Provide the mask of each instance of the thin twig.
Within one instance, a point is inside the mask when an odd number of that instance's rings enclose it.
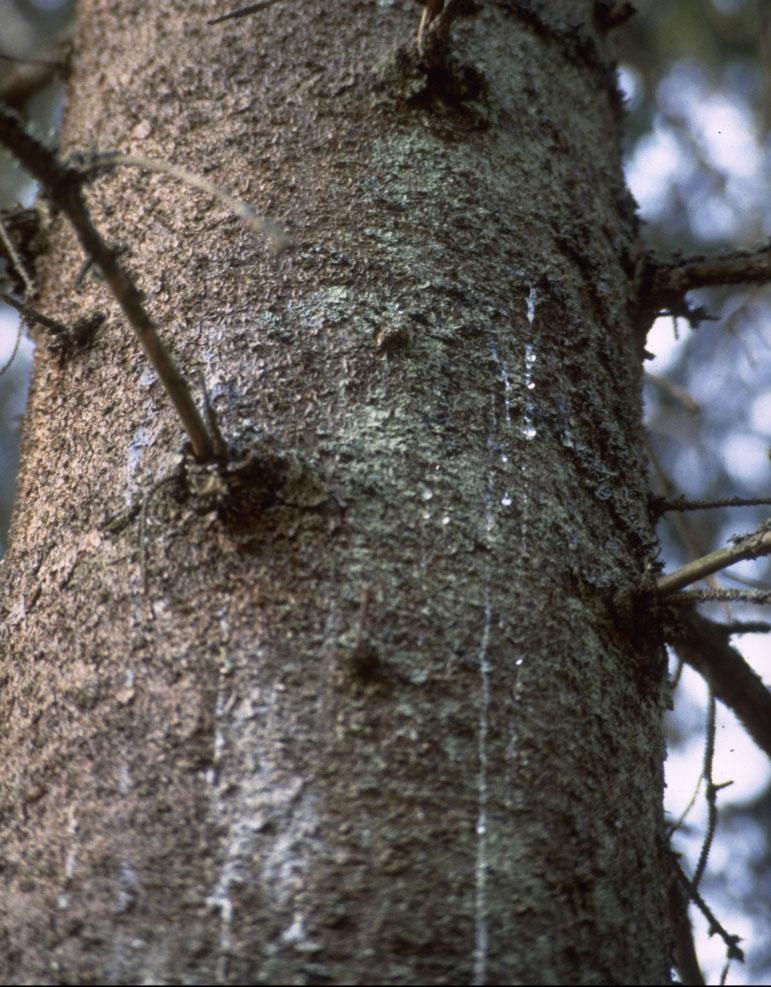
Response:
[[[272,6],[281,0],[261,0],[261,2],[257,2],[238,9],[227,14],[222,15],[207,21],[208,24],[213,25],[231,19],[239,18]]]
[[[204,417],[213,440],[216,454],[218,458],[223,459],[227,457],[228,447],[221,430],[207,389],[204,375],[200,374],[200,385],[202,392]]]
[[[105,166],[119,165],[138,168],[172,176],[188,185],[200,189],[221,202],[255,231],[267,234],[277,251],[285,248],[292,242],[286,232],[266,217],[259,215],[251,205],[231,195],[205,178],[180,166],[161,160],[135,155],[126,155],[116,152],[106,152],[95,157],[90,165],[85,165],[83,171],[96,170]]]
[[[34,294],[34,284],[26,269],[24,264],[9,235],[1,216],[0,216],[0,240],[5,248],[14,268],[19,276],[24,285],[25,294],[30,295]]]
[[[681,678],[684,667],[684,663],[682,660],[678,659],[676,668],[674,673],[671,678],[671,688],[673,692],[677,687]]]
[[[706,784],[706,790],[705,794],[708,810],[707,826],[699,857],[695,871],[691,881],[693,890],[697,890],[703,876],[714,837],[717,824],[717,807],[716,802],[717,788],[714,784],[712,774],[715,746],[716,714],[716,703],[714,689],[709,688],[704,756],[702,774]]]
[[[666,377],[648,372],[645,372],[645,379],[657,387],[666,395],[691,414],[701,414],[701,406],[697,400],[684,388],[677,385]]]
[[[709,935],[717,934],[722,938],[727,948],[727,954],[729,958],[744,962],[744,955],[738,944],[741,940],[740,936],[729,934],[719,921],[701,896],[697,889],[693,887],[687,876],[676,860],[674,860],[677,875],[691,899],[697,906],[709,923]]]
[[[0,60],[16,64],[25,65],[42,66],[60,70],[63,66],[61,62],[38,58],[27,58],[0,52]]]
[[[670,520],[686,549],[689,557],[696,558],[704,554],[704,547],[687,521],[680,513],[674,513]],[[664,497],[673,501],[676,490],[674,484],[662,465],[649,438],[645,440],[647,454],[664,492]],[[657,517],[661,515],[656,506],[662,498],[654,494],[652,498],[652,509]]]
[[[705,984],[694,946],[693,930],[688,911],[690,895],[681,877],[681,870],[674,852],[669,852],[672,865],[672,872],[668,885],[668,899],[670,920],[675,941],[674,958],[676,967],[682,983],[696,986]]]
[[[765,527],[736,541],[734,545],[707,554],[686,564],[679,569],[658,579],[656,586],[660,595],[668,595],[742,560],[753,559],[771,554],[771,530]],[[724,598],[743,599],[740,597],[723,597]]]
[[[69,334],[70,330],[68,326],[53,319],[45,315],[34,308],[27,302],[20,302],[7,292],[0,292],[0,299],[14,309],[27,318],[38,323],[51,332],[58,336]]]
[[[143,305],[139,291],[118,260],[116,252],[106,244],[92,222],[82,192],[83,175],[74,167],[61,163],[56,156],[29,133],[16,113],[0,104],[0,141],[6,145],[20,162],[45,188],[52,200],[68,217],[86,254],[91,257],[99,268],[135,332],[145,353],[155,369],[175,408],[190,439],[195,456],[201,461],[210,461],[216,458],[213,443],[187,385],[159,335],[157,329]]]
[[[700,774],[698,780],[689,801],[675,822],[668,827],[668,833],[671,835],[680,830],[683,826],[688,816],[696,803],[701,788],[702,778]],[[685,664],[681,662],[681,667]]]
[[[712,500],[688,500],[683,497],[673,500],[658,499],[654,505],[657,513],[661,514],[672,511],[689,511],[735,507],[764,506],[771,504],[771,498],[746,498],[736,496]]]
[[[6,373],[16,358],[20,344],[22,331],[21,328],[21,321],[18,320],[16,328],[15,341],[11,352],[5,363],[0,368],[0,376]],[[4,299],[4,293],[0,293],[0,299]]]
[[[722,590],[687,590],[669,595],[667,601],[670,605],[681,606],[693,605],[695,603],[712,602],[742,602],[757,605],[766,605],[771,603],[771,590],[763,591],[721,589]]]

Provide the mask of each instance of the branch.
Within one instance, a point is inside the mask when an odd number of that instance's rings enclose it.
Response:
[[[743,250],[712,257],[696,257],[670,264],[655,264],[650,289],[651,295],[661,297],[673,295],[679,299],[688,291],[704,287],[733,284],[766,283],[771,281],[771,241],[763,247],[755,251]]]
[[[771,281],[771,242],[754,251],[742,250],[711,257],[699,256],[665,263],[648,258],[642,264],[636,279],[638,288],[637,295],[636,316],[645,332],[658,314],[667,313],[687,318],[693,325],[712,318],[702,308],[692,309],[685,300],[686,294],[693,289],[730,284],[763,284]]]
[[[771,554],[771,528],[768,522],[753,533],[736,540],[734,545],[713,552],[692,561],[675,571],[658,579],[656,585],[659,594],[664,595],[673,593],[731,565],[738,561],[756,558]]]
[[[155,369],[173,404],[191,441],[194,454],[199,460],[210,461],[216,457],[214,445],[186,384],[150,317],[144,308],[139,291],[119,262],[116,252],[107,245],[93,224],[82,193],[83,175],[74,167],[62,163],[46,148],[27,132],[21,120],[14,111],[0,105],[0,142],[6,145],[23,166],[43,185],[54,204],[68,217],[85,252],[99,268],[135,332],[145,353]]]
[[[728,635],[750,633],[771,633],[771,623],[764,621],[754,621],[732,620],[721,625],[723,629]]]
[[[682,615],[678,636],[670,642],[679,657],[697,671],[709,682],[717,698],[733,711],[758,746],[771,758],[771,694],[763,682],[738,651],[729,642],[731,628],[710,620],[693,611]]]
[[[658,517],[669,511],[676,511],[680,512],[731,507],[766,506],[771,504],[771,498],[745,498],[737,496],[712,500],[689,500],[684,497],[670,500],[665,498],[654,496],[651,499],[652,508]]]

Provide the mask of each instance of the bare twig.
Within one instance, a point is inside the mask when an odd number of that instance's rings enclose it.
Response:
[[[714,691],[710,685],[709,691],[704,758],[702,775],[706,784],[706,798],[708,810],[707,828],[697,864],[692,880],[692,886],[695,891],[701,882],[706,866],[717,825],[717,792],[720,786],[714,784],[712,774],[715,746],[716,714],[716,704]]]
[[[108,246],[94,226],[81,191],[84,176],[75,168],[61,162],[26,130],[20,118],[11,110],[0,105],[0,142],[6,145],[20,162],[45,188],[51,199],[68,217],[87,255],[93,258],[139,339],[145,353],[155,369],[173,404],[191,441],[194,454],[199,460],[210,461],[215,458],[214,445],[185,381],[160,337],[153,322],[143,306],[140,294],[127,272],[123,269],[114,250]]]
[[[13,363],[18,353],[21,339],[21,322],[19,321],[16,327],[16,332],[14,344],[12,350],[5,363],[0,368],[0,376],[3,376]],[[0,299],[5,300],[5,293],[0,292]]]
[[[673,834],[682,828],[687,818],[690,814],[695,804],[701,789],[701,784],[704,777],[700,774],[696,785],[690,799],[681,813],[677,820],[668,827],[669,835]],[[673,679],[672,686],[673,692],[677,683]],[[685,663],[680,659],[680,669],[684,667]]]
[[[216,24],[231,19],[239,18],[254,13],[272,6],[280,0],[261,0],[261,2],[257,2],[238,9],[227,14],[222,15],[207,21],[208,24]]]
[[[55,335],[65,335],[70,331],[68,326],[53,319],[45,315],[34,308],[27,302],[20,302],[7,292],[0,292],[0,299],[22,315],[39,324]]]
[[[654,503],[654,507],[658,515],[671,511],[690,511],[712,509],[718,509],[728,507],[768,506],[771,502],[771,498],[745,498],[737,496],[712,500],[688,500],[683,497],[672,500],[657,498]]]
[[[771,601],[771,590],[765,591],[729,589],[687,590],[669,595],[666,599],[668,603],[675,606],[687,606],[695,603],[710,602],[746,603],[757,605],[768,605]]]
[[[671,517],[670,521],[685,547],[690,558],[698,558],[704,554],[704,548],[688,520],[682,513],[676,512]],[[653,468],[664,491],[670,500],[674,500],[675,487],[671,479],[661,464],[657,455],[649,440],[646,440],[646,449]],[[656,506],[663,498],[654,495],[652,499],[652,510],[657,518],[661,515]],[[707,581],[710,586],[715,582],[714,577],[708,577]],[[682,671],[682,661],[678,673]]]
[[[727,635],[750,633],[767,633],[771,632],[771,623],[764,621],[751,621],[733,620],[720,625]]]
[[[673,868],[668,890],[669,913],[675,940],[675,963],[682,984],[698,986],[706,984],[699,966],[693,940],[693,931],[688,912],[689,900],[690,896],[686,884],[682,879],[682,872],[674,852],[670,852]]]
[[[741,940],[740,936],[729,934],[716,917],[682,869],[673,853],[673,862],[677,878],[690,898],[697,906],[709,923],[709,935],[718,934],[723,940],[727,949],[728,958],[744,962],[744,955],[738,944]]]
[[[658,592],[663,595],[671,594],[718,571],[724,569],[738,561],[756,558],[771,554],[771,529],[765,526],[757,531],[736,541],[734,545],[715,551],[690,562],[674,572],[659,578],[656,585]],[[738,596],[731,598],[740,599],[744,597]],[[741,591],[723,591],[727,592],[743,592]]]
[[[679,405],[692,414],[699,414],[701,411],[701,406],[697,400],[685,389],[677,385],[666,377],[648,372],[645,372],[645,379],[655,385],[667,396],[671,398]]]
[[[84,347],[93,337],[96,330],[106,317],[103,312],[93,311],[78,318],[71,326],[63,324],[39,311],[26,301],[21,302],[6,292],[0,292],[0,299],[15,309],[25,318],[43,327],[53,338],[53,351],[63,356],[69,351]]]
[[[83,172],[119,165],[139,168],[145,170],[169,175],[193,187],[198,188],[221,202],[255,231],[266,234],[270,239],[274,247],[279,250],[288,246],[291,242],[286,232],[270,220],[258,214],[251,205],[233,196],[200,175],[166,161],[134,155],[126,155],[116,152],[107,152],[94,157],[92,163],[84,166]]]
[[[24,265],[18,252],[15,247],[11,238],[1,217],[0,218],[0,239],[16,272],[24,286],[25,294],[30,295],[34,294],[34,284]]]

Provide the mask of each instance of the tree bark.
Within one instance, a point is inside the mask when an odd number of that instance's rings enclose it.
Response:
[[[285,465],[282,484],[224,514],[157,482],[174,467],[181,442],[179,425],[114,303],[94,277],[75,287],[82,257],[63,222],[54,226],[38,306],[66,322],[97,306],[109,314],[90,349],[63,360],[39,345],[10,552],[2,564],[2,980],[16,982],[667,983],[670,968],[662,799],[664,671],[656,629],[621,615],[613,602],[638,585],[654,550],[640,435],[641,350],[629,313],[636,226],[621,174],[619,101],[609,55],[584,0],[554,0],[543,13],[500,0],[452,24],[449,55],[426,69],[416,59],[416,3],[284,3],[210,27],[225,4],[83,0],[63,140],[65,149],[122,149],[196,170],[289,228],[295,245],[279,256],[204,195],[159,176],[121,170],[89,187],[88,199],[104,236],[127,247],[126,260],[189,381],[203,374],[228,439],[256,443]],[[139,519],[106,522],[144,500],[145,536]]]

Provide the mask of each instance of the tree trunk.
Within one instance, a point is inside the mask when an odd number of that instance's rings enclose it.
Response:
[[[54,228],[37,307],[70,322],[95,306],[109,314],[91,347],[61,359],[43,341],[37,353],[11,548],[2,568],[2,980],[16,982],[666,983],[669,973],[662,791],[664,672],[655,628],[636,627],[613,603],[640,583],[653,546],[640,435],[641,352],[628,309],[636,227],[621,175],[619,101],[608,53],[584,0],[555,0],[542,8],[499,0],[452,24],[449,61],[430,25],[422,64],[413,43],[422,8],[410,0],[371,3],[285,2],[218,25],[207,24],[226,4],[83,0],[62,146],[121,150],[166,160],[205,175],[287,227],[295,243],[280,255],[199,191],[127,167],[89,187],[88,198],[104,236],[127,247],[125,258],[189,381],[204,377],[227,439],[259,448],[281,472],[225,512],[158,481],[174,467],[181,444],[179,424],[115,304],[95,276],[75,287],[83,257],[63,221]],[[146,515],[108,524],[129,506],[144,502]]]

